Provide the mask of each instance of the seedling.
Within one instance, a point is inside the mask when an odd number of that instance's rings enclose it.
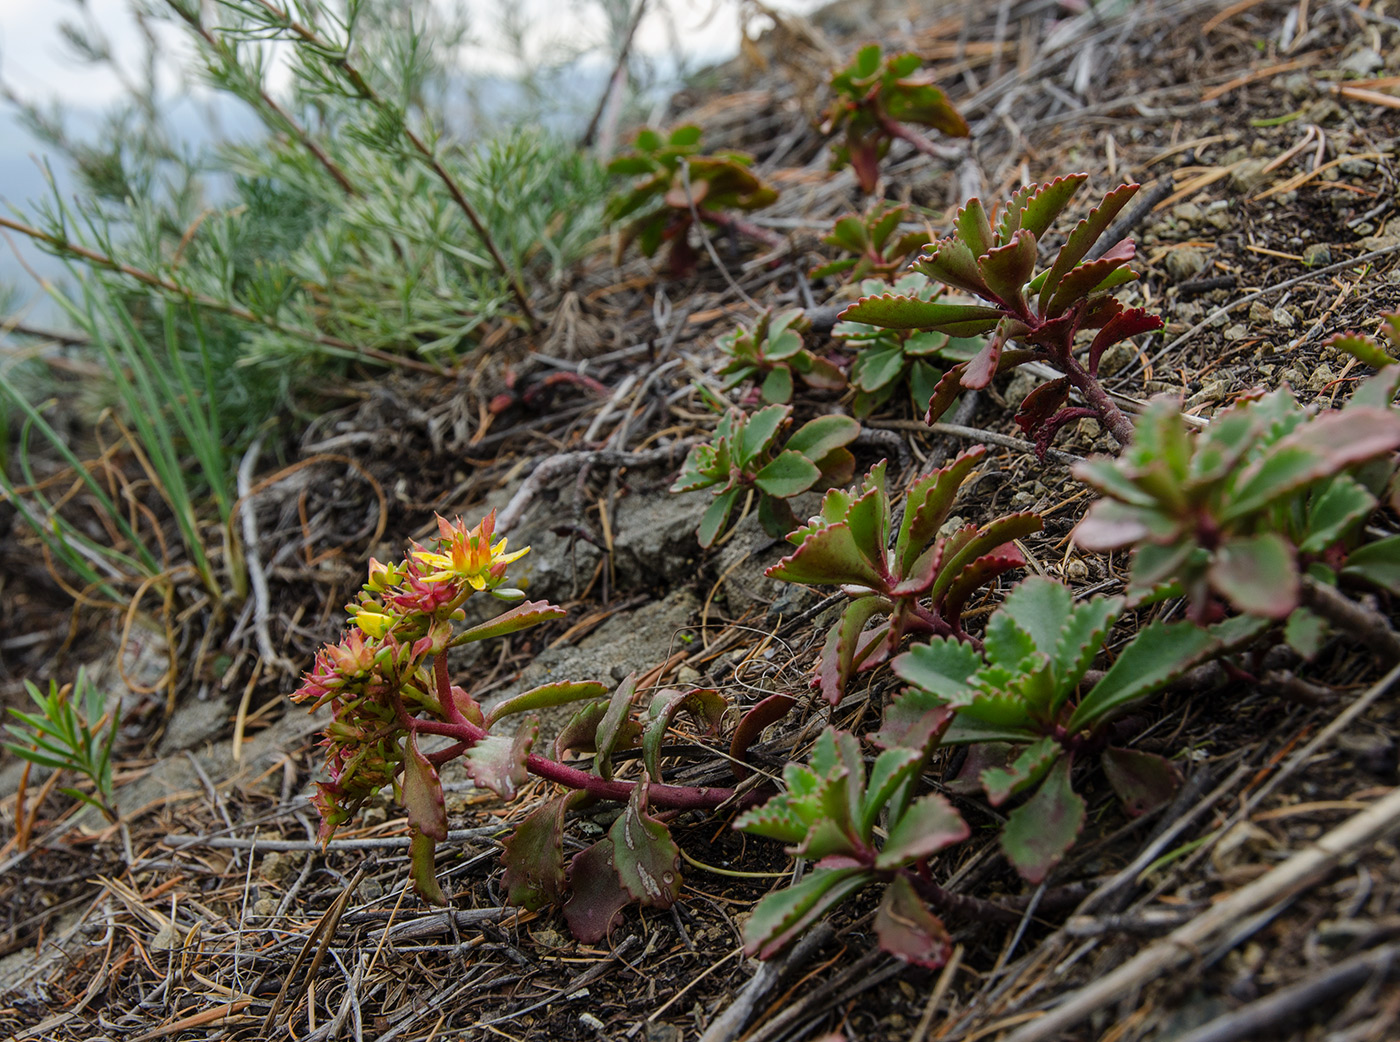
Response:
[[[905,634],[929,634],[965,639],[961,618],[964,606],[976,590],[1026,561],[1012,541],[1041,529],[1041,517],[1030,513],[1007,514],[982,526],[967,524],[946,533],[942,531],[960,486],[984,456],[986,448],[978,447],[963,452],[948,466],[917,479],[905,495],[903,516],[891,550],[892,511],[883,462],[871,470],[856,491],[829,490],[817,517],[787,537],[798,549],[766,572],[771,577],[794,583],[839,585],[850,600],[839,621],[828,631],[815,682],[832,705],[839,701],[850,678],[887,660],[898,648]],[[886,617],[876,625],[866,628],[877,615]]]
[[[914,795],[930,750],[949,717],[944,711],[927,730],[921,748],[891,748],[878,755],[868,776],[856,737],[829,727],[818,738],[807,765],[789,764],[784,773],[786,791],[736,819],[735,828],[788,843],[788,853],[815,861],[817,867],[799,883],[762,899],[744,925],[745,951],[761,958],[770,958],[847,897],[866,886],[881,882],[888,884],[874,923],[880,946],[900,959],[933,968],[944,965],[951,951],[951,938],[941,921],[918,895],[929,886],[928,858],[969,836],[969,827],[941,794]],[[883,843],[877,840],[877,827],[884,818]]]
[[[832,233],[822,239],[823,243],[852,255],[822,265],[809,272],[812,279],[841,275],[845,280],[852,281],[873,277],[888,281],[893,280],[911,255],[920,249],[931,237],[922,231],[900,232],[901,225],[911,220],[909,206],[881,200],[869,207],[863,215],[846,214],[835,222]]]
[[[1086,802],[1072,789],[1071,774],[1076,759],[1098,756],[1109,780],[1127,811],[1135,815],[1166,803],[1180,781],[1174,766],[1158,755],[1110,746],[1107,724],[1175,680],[1204,659],[1251,639],[1262,628],[1252,620],[1233,620],[1213,632],[1190,623],[1153,622],[1142,628],[1092,688],[1080,698],[1078,689],[1125,603],[1121,597],[1095,598],[1075,605],[1068,587],[1034,576],[1016,587],[989,619],[981,649],[946,637],[915,646],[892,662],[894,672],[911,685],[889,705],[877,740],[893,749],[921,745],[929,712],[951,709],[956,717],[942,737],[943,744],[972,744],[971,772],[995,807],[1026,793],[1030,798],[1010,812],[1001,836],[1002,849],[1025,880],[1039,884],[1077,838],[1086,816]]]
[[[902,386],[906,387],[916,409],[922,410],[935,392],[944,371],[930,361],[936,357],[968,358],[981,346],[981,338],[956,338],[940,332],[893,329],[852,321],[842,321],[835,326],[832,335],[845,341],[847,347],[857,351],[851,370],[851,382],[857,390],[852,409],[857,417],[864,418],[891,398]],[[941,295],[942,288],[933,284],[923,274],[911,273],[894,284],[893,292],[932,302]],[[862,283],[861,290],[868,295],[879,294],[888,287],[878,280],[870,279]]]
[[[967,123],[928,76],[914,76],[922,61],[916,54],[909,53],[883,58],[880,46],[874,43],[859,50],[850,65],[834,74],[830,82],[835,96],[826,110],[821,130],[829,135],[845,129],[844,142],[833,147],[832,170],[839,170],[850,163],[863,193],[874,194],[879,180],[879,163],[895,139],[904,140],[923,153],[937,157],[939,151],[909,123],[934,128],[951,137],[967,137],[970,131]]]
[[[670,270],[679,277],[694,270],[698,256],[688,236],[695,221],[752,239],[771,249],[782,245],[779,237],[728,212],[734,210],[749,212],[766,207],[776,200],[778,193],[751,171],[752,157],[733,150],[702,156],[700,147],[701,129],[691,124],[676,128],[666,139],[650,128],[642,130],[634,141],[634,151],[614,159],[608,168],[610,173],[634,177],[632,188],[612,198],[607,211],[609,221],[629,220],[622,230],[618,248],[619,257],[634,240],[648,258],[665,242],[670,242]]]
[[[838,366],[804,348],[803,333],[811,328],[800,309],[790,309],[775,314],[770,310],[760,317],[751,331],[741,327],[718,339],[717,344],[729,360],[720,370],[724,389],[728,390],[748,380],[761,381],[760,394],[764,401],[777,404],[787,403],[791,399],[795,374],[810,387],[827,390],[839,390],[845,387],[845,377]]]
[[[1126,238],[1092,261],[1085,259],[1116,216],[1138,190],[1138,184],[1123,185],[1108,194],[1071,232],[1050,267],[1034,274],[1040,239],[1088,176],[1079,174],[1020,189],[1007,203],[995,228],[979,200],[972,199],[956,214],[954,234],[936,242],[914,263],[914,268],[936,281],[978,296],[985,304],[956,304],[895,293],[862,298],[840,317],[892,329],[924,329],[961,337],[992,334],[974,357],[951,368],[940,382],[928,406],[928,423],[936,422],[963,389],[984,389],[994,376],[1029,362],[1044,362],[1064,375],[1028,394],[1017,415],[1017,423],[1033,437],[1042,455],[1061,426],[1079,418],[1094,415],[1123,446],[1131,439],[1132,426],[1096,378],[1103,351],[1129,337],[1162,327],[1162,320],[1138,308],[1126,309],[1111,291],[1138,276],[1127,265],[1135,255],[1134,243]],[[1083,363],[1074,355],[1077,335],[1085,330],[1097,330]],[[1072,389],[1084,398],[1087,407],[1066,407]]]
[[[1301,407],[1287,388],[1239,403],[1213,417],[1211,425],[1193,439],[1172,400],[1155,401],[1139,419],[1135,437],[1121,459],[1095,458],[1076,464],[1073,474],[1106,497],[1094,504],[1074,531],[1075,543],[1087,550],[1108,551],[1134,546],[1129,592],[1137,598],[1168,591],[1186,595],[1199,622],[1217,617],[1223,604],[1259,616],[1282,620],[1298,607],[1302,571],[1332,582],[1338,569],[1364,579],[1369,564],[1381,580],[1400,564],[1400,554],[1388,546],[1352,551],[1396,468],[1391,454],[1400,444],[1400,417],[1390,406],[1400,371],[1393,366],[1367,381],[1344,408],[1315,414]],[[1348,565],[1348,552],[1361,555]]]
[[[796,519],[787,500],[811,489],[823,489],[849,480],[854,470],[854,458],[845,447],[859,435],[859,424],[848,416],[828,415],[811,420],[794,432],[780,452],[777,447],[779,434],[791,417],[790,405],[770,405],[749,416],[731,408],[720,421],[712,441],[692,448],[671,491],[678,494],[713,487],[715,498],[701,520],[698,533],[701,546],[710,547],[725,532],[731,514],[741,495],[757,494],[759,520],[769,534],[779,538],[796,526]]]

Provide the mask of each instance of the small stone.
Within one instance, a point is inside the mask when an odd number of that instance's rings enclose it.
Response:
[[[1367,160],[1356,158],[1342,160],[1337,169],[1343,174],[1358,177],[1367,177],[1375,171],[1375,164]]]
[[[1018,409],[1026,397],[1040,382],[1039,378],[1027,371],[1018,371],[1011,380],[1003,394],[1008,407],[1012,410]]]
[[[151,951],[168,951],[180,948],[182,944],[181,932],[173,922],[167,922],[157,931],[150,944]]]
[[[1384,67],[1385,61],[1381,54],[1372,48],[1363,46],[1359,48],[1340,62],[1338,66],[1340,70],[1352,73],[1359,78],[1367,77]]]
[[[1229,176],[1229,184],[1235,191],[1242,192],[1252,191],[1262,184],[1266,176],[1265,169],[1270,161],[1263,158],[1248,158],[1241,161]]]
[[[584,1012],[579,1015],[578,1020],[582,1026],[596,1033],[601,1034],[605,1028],[604,1022],[590,1012]]]
[[[292,870],[292,865],[290,861],[283,853],[274,851],[264,855],[259,866],[259,874],[270,882],[279,884],[285,880]]]
[[[1295,73],[1283,78],[1281,86],[1296,102],[1313,96],[1315,92],[1311,77],[1303,73]]]
[[[1305,266],[1310,268],[1326,266],[1332,262],[1332,253],[1329,245],[1324,243],[1314,243],[1303,250],[1303,259]]]
[[[251,910],[253,915],[258,918],[270,918],[276,915],[278,909],[279,903],[277,899],[270,897],[261,897],[253,905]]]
[[[357,897],[364,902],[370,902],[380,899],[384,894],[384,888],[378,880],[371,878],[366,878],[360,884],[356,892]]]
[[[1248,327],[1241,323],[1234,323],[1225,328],[1224,335],[1227,340],[1238,340],[1242,339],[1248,335]]]
[[[1164,262],[1168,274],[1176,281],[1184,281],[1194,277],[1204,269],[1207,263],[1207,257],[1204,251],[1196,247],[1186,246],[1171,250],[1167,255]]]
[[[547,948],[558,948],[564,946],[566,941],[557,931],[548,927],[546,927],[531,933],[531,938],[539,944]]]
[[[1262,301],[1256,300],[1250,306],[1248,317],[1251,325],[1267,325],[1273,321],[1273,310]]]
[[[384,823],[387,819],[387,809],[380,805],[373,805],[368,807],[361,812],[360,819],[361,824],[366,827],[373,827]]]
[[[678,683],[685,686],[697,686],[702,682],[702,677],[699,671],[688,665],[682,665],[677,669],[676,678]]]
[[[1100,359],[1099,370],[1100,376],[1108,377],[1116,374],[1136,358],[1137,352],[1133,345],[1127,342],[1121,342],[1110,346],[1105,350]]]
[[[1302,387],[1307,385],[1307,375],[1299,370],[1291,367],[1284,370],[1281,375],[1281,380],[1285,383],[1293,387]]]
[[[1307,387],[1314,392],[1321,392],[1327,389],[1336,379],[1335,375],[1330,367],[1324,364],[1318,367],[1307,380]]]
[[[1287,309],[1281,307],[1272,309],[1271,316],[1272,320],[1275,324],[1284,329],[1293,329],[1297,323],[1297,318]]]
[[[1090,416],[1080,419],[1076,427],[1076,434],[1085,441],[1091,443],[1102,434],[1101,426],[1097,420]]]
[[[1018,509],[1026,507],[1037,502],[1037,497],[1031,493],[1023,490],[1015,493],[1011,499],[1011,507]]]
[[[1196,204],[1188,202],[1177,205],[1171,213],[1176,220],[1184,222],[1190,222],[1199,221],[1202,216],[1202,209]]]
[[[1066,563],[1064,570],[1064,575],[1070,582],[1083,582],[1088,580],[1090,572],[1088,566],[1082,559],[1073,558]]]

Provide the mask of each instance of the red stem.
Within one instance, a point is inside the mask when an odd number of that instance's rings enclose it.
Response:
[[[1099,381],[1086,370],[1078,361],[1066,351],[1059,357],[1055,358],[1055,363],[1098,415],[1120,446],[1126,447],[1133,438],[1133,425],[1110,397]]]
[[[732,215],[697,207],[697,213],[702,220],[760,243],[771,249],[779,249],[786,241],[775,233]]]

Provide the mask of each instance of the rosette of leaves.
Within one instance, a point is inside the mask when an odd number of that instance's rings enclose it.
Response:
[[[786,791],[736,819],[735,828],[788,843],[788,853],[815,861],[815,869],[800,881],[761,900],[743,927],[746,953],[766,959],[774,955],[857,890],[882,882],[887,886],[874,923],[881,947],[897,957],[930,968],[946,963],[952,944],[945,926],[919,895],[929,888],[928,858],[969,836],[969,827],[941,794],[916,795],[916,785],[930,749],[948,718],[946,712],[928,731],[923,748],[888,748],[875,759],[868,776],[857,738],[829,727],[819,736],[807,764],[788,764],[784,774]],[[883,820],[883,841],[877,840],[877,828]]]
[[[967,358],[979,348],[981,340],[977,338],[960,338],[936,331],[890,328],[853,321],[841,321],[835,326],[832,334],[856,352],[850,374],[850,382],[857,389],[851,410],[861,419],[882,405],[903,386],[907,388],[916,409],[923,409],[935,392],[944,371],[931,362],[934,357]],[[900,279],[891,287],[876,279],[865,280],[860,287],[865,295],[875,295],[890,287],[895,293],[926,301],[933,301],[941,295],[943,288],[932,283],[922,274],[912,273]]]
[[[751,331],[741,327],[718,339],[717,345],[729,360],[718,372],[723,378],[723,387],[726,391],[748,380],[760,381],[760,396],[768,403],[783,404],[791,399],[795,374],[812,388],[838,391],[846,386],[845,376],[837,366],[804,347],[803,335],[811,326],[801,309],[790,309],[775,314],[770,310],[760,317]]]
[[[642,129],[635,139],[633,151],[615,158],[608,166],[609,173],[633,177],[632,187],[611,199],[605,216],[612,222],[625,221],[618,244],[618,258],[634,240],[648,258],[665,242],[671,243],[669,265],[673,275],[685,275],[694,269],[698,257],[687,236],[696,218],[709,225],[745,236],[773,249],[782,242],[776,236],[741,219],[728,211],[752,212],[772,204],[779,194],[751,171],[752,157],[742,152],[726,151],[702,156],[700,127],[684,124],[665,137],[651,129]]]
[[[1102,494],[1074,531],[1074,541],[1084,549],[1106,552],[1133,546],[1129,594],[1142,597],[1158,589],[1187,596],[1195,619],[1208,620],[1224,605],[1273,620],[1289,617],[1299,605],[1301,575],[1305,572],[1324,582],[1336,582],[1337,572],[1400,592],[1400,539],[1358,546],[1364,527],[1395,473],[1394,452],[1400,445],[1400,416],[1391,407],[1400,369],[1392,366],[1365,382],[1343,409],[1315,413],[1302,407],[1287,388],[1239,403],[1215,415],[1210,425],[1193,438],[1172,400],[1156,400],[1139,419],[1134,440],[1119,460],[1098,457],[1075,464],[1073,475]]]
[[[915,261],[914,268],[936,281],[979,297],[982,304],[956,304],[899,293],[862,298],[840,317],[892,329],[935,330],[958,338],[991,334],[974,357],[951,368],[941,380],[928,406],[928,423],[936,422],[963,389],[985,388],[994,376],[1029,362],[1044,362],[1064,375],[1036,388],[1024,401],[1015,419],[1043,452],[1063,425],[1084,416],[1096,417],[1122,445],[1131,440],[1132,426],[1096,378],[1104,350],[1136,334],[1161,328],[1162,320],[1138,308],[1127,308],[1112,295],[1114,289],[1138,277],[1127,265],[1136,254],[1132,240],[1125,239],[1090,260],[1095,245],[1140,186],[1133,184],[1116,187],[1071,231],[1048,268],[1035,272],[1041,239],[1088,176],[1078,174],[1019,189],[1007,202],[995,227],[980,201],[972,198],[956,215],[954,233],[934,243]],[[1084,331],[1095,331],[1083,362],[1075,354],[1077,336]],[[1087,406],[1067,407],[1071,391],[1079,392]]]
[[[564,832],[567,812],[589,800],[586,792],[575,788],[549,799],[523,819],[502,845],[503,884],[509,903],[533,910],[549,904],[561,904],[573,935],[589,944],[602,939],[625,907],[631,904],[668,909],[675,900],[682,884],[678,850],[665,823],[653,816],[649,808],[651,787],[662,781],[663,740],[678,713],[686,712],[704,734],[717,735],[729,703],[712,689],[663,689],[652,694],[644,719],[634,719],[631,712],[636,692],[636,675],[630,676],[607,698],[588,698],[555,740],[554,755],[560,761],[572,751],[593,753],[591,773],[604,782],[614,783],[616,754],[641,747],[644,774],[631,790],[625,808],[606,835],[566,861],[564,850]],[[492,720],[536,707],[526,695],[496,708]]]
[[[702,519],[697,533],[702,546],[709,547],[725,532],[732,511],[743,494],[752,493],[758,496],[758,516],[765,530],[777,539],[797,525],[788,500],[804,492],[849,481],[854,469],[854,458],[846,447],[859,433],[859,424],[850,417],[831,415],[815,418],[797,429],[779,451],[777,438],[791,417],[791,406],[774,404],[747,415],[731,408],[722,418],[710,443],[693,446],[671,491],[677,493],[713,488],[715,497]]]
[[[906,634],[930,634],[964,638],[961,616],[968,599],[981,587],[1026,561],[1013,541],[1042,528],[1041,517],[1030,512],[1001,516],[981,526],[966,524],[947,532],[943,530],[960,487],[987,452],[980,445],[963,452],[947,466],[917,479],[905,494],[903,517],[895,534],[883,461],[868,473],[860,487],[849,491],[834,489],[826,493],[819,516],[787,537],[798,549],[765,572],[770,578],[811,585],[838,584],[851,601],[826,636],[815,683],[831,704],[838,703],[850,678],[889,659]]]
[[[900,227],[911,219],[911,212],[908,206],[880,200],[868,208],[864,214],[847,214],[836,220],[831,234],[821,240],[824,244],[851,254],[813,269],[808,275],[812,280],[841,274],[846,280],[853,281],[873,276],[886,281],[893,280],[909,256],[920,249],[929,237],[924,231],[901,232]]]
[[[876,741],[896,749],[921,744],[929,712],[949,709],[956,715],[941,739],[943,744],[971,744],[970,772],[995,807],[1026,796],[1009,814],[1001,836],[1002,849],[1025,880],[1038,884],[1071,847],[1083,824],[1087,806],[1072,784],[1073,765],[1084,758],[1097,757],[1125,809],[1134,816],[1169,801],[1180,780],[1175,768],[1161,756],[1110,745],[1108,724],[1208,658],[1252,637],[1260,628],[1235,619],[1213,632],[1189,622],[1153,622],[1142,628],[1088,692],[1080,695],[1079,687],[1125,603],[1122,597],[1096,598],[1076,604],[1069,588],[1037,576],[1018,584],[989,619],[980,651],[969,643],[944,638],[915,646],[895,659],[891,668],[910,685],[889,706]]]
[[[849,66],[833,74],[830,84],[835,96],[825,112],[821,130],[828,135],[844,130],[844,140],[833,147],[832,171],[851,165],[864,194],[874,194],[879,180],[879,163],[895,139],[904,140],[925,154],[938,155],[932,144],[909,124],[931,127],[951,137],[967,137],[970,131],[967,123],[928,76],[915,75],[923,61],[913,52],[885,57],[878,43],[861,48]]]

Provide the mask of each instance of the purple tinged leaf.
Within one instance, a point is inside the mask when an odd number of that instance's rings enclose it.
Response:
[[[1150,314],[1142,308],[1133,308],[1119,311],[1102,326],[1092,342],[1088,354],[1088,371],[1096,376],[1103,352],[1110,346],[1135,336],[1162,328],[1164,323],[1160,316]]]
[[[929,245],[930,249],[916,260],[912,268],[938,282],[960,289],[987,300],[995,300],[996,296],[986,283],[977,263],[977,254],[965,243],[957,238],[947,238]],[[954,333],[951,329],[939,327],[945,332]]]
[[[984,446],[975,446],[960,453],[951,464],[918,479],[906,494],[906,507],[896,541],[895,554],[901,575],[907,576],[929,542],[934,539],[947,517],[961,485],[986,455]]]
[[[881,948],[900,960],[931,969],[936,969],[946,964],[952,952],[952,940],[941,920],[930,912],[905,876],[895,876],[887,888],[875,918],[875,927]]]
[[[886,294],[878,296],[863,297],[840,314],[840,320],[866,323],[888,329],[932,329],[957,337],[977,336],[993,329],[1002,316],[1000,309],[979,305],[955,304],[924,300],[916,297]]]
[[[543,622],[564,617],[568,613],[561,608],[544,601],[525,601],[493,619],[462,631],[452,640],[452,646],[506,635],[535,626]]]
[[[1158,525],[1175,524],[1168,518],[1148,508],[1132,506],[1113,500],[1101,500],[1094,502],[1072,533],[1072,540],[1079,548],[1093,552],[1109,552],[1140,543],[1153,538]]]
[[[1400,596],[1400,536],[1391,536],[1362,545],[1349,553],[1341,574],[1351,578],[1357,578]]]
[[[419,750],[414,732],[409,732],[403,761],[402,798],[410,828],[439,842],[446,839],[448,827],[441,781],[435,768]]]
[[[739,436],[737,460],[741,467],[745,467],[771,445],[780,427],[791,416],[791,407],[784,405],[771,405],[757,411],[748,417]]]
[[[841,523],[820,525],[801,530],[804,538],[795,551],[764,572],[768,577],[794,583],[817,585],[824,584],[851,584],[878,588],[882,577],[868,562],[857,544],[847,523]]]
[[[525,817],[502,843],[501,862],[505,870],[501,881],[507,893],[507,903],[533,911],[559,900],[563,895],[566,876],[562,845],[565,814],[572,803],[577,803],[582,791],[572,791],[549,800]]]
[[[980,256],[988,252],[994,244],[992,229],[986,213],[980,201],[975,197],[968,200],[966,204],[957,211],[954,222],[959,237],[971,250],[975,255]]]
[[[971,539],[947,557],[942,566],[938,577],[930,590],[930,594],[936,605],[965,568],[978,558],[1008,543],[1040,530],[1043,524],[1042,518],[1035,513],[1023,512],[1006,515],[997,518],[978,529]]]
[[[534,716],[523,720],[514,738],[492,735],[478,741],[464,754],[466,768],[476,785],[490,789],[505,799],[512,799],[528,779],[526,760],[538,736],[539,722]]]
[[[1041,312],[1046,313],[1047,305],[1064,277],[1080,263],[1122,208],[1127,204],[1140,188],[1138,184],[1122,185],[1108,193],[1101,202],[1085,219],[1081,220],[1066,240],[1042,285],[1039,302]]]
[[[747,750],[767,726],[783,718],[797,702],[795,697],[785,693],[776,693],[766,697],[748,710],[740,719],[731,738],[730,753],[736,775],[741,780],[748,775],[748,771],[737,766],[744,761]]]
[[[898,821],[891,826],[888,837],[875,862],[876,868],[883,871],[893,870],[920,859],[928,857],[966,839],[970,834],[970,828],[944,796],[930,793],[912,802]]]
[[[879,597],[856,598],[847,606],[840,619],[828,632],[818,666],[818,686],[824,698],[833,706],[839,703],[845,691],[845,686],[857,670],[859,662],[859,653],[869,648],[869,640],[862,644],[865,627],[871,617],[888,608]]]
[[[1033,884],[1040,883],[1074,843],[1086,818],[1086,803],[1073,790],[1071,782],[1071,758],[1063,755],[1050,770],[1038,791],[1025,803],[1011,812],[1003,829],[1001,847],[1024,880]]]
[[[436,879],[434,859],[436,840],[421,832],[413,832],[410,842],[410,877],[414,884],[415,889],[424,900],[434,905],[443,906],[447,904],[447,899]]]
[[[643,906],[669,908],[678,897],[682,882],[680,871],[680,853],[665,824],[647,814],[647,781],[641,780],[635,785],[625,810],[614,822],[609,832],[613,847],[614,868],[624,891]]]
[[[505,716],[568,704],[579,701],[607,697],[608,687],[596,682],[561,682],[542,685],[497,704],[486,717],[486,725],[488,729]]]
[[[1135,243],[1130,239],[1124,239],[1098,259],[1082,263],[1066,274],[1051,297],[1044,313],[1046,317],[1056,317],[1100,289],[1103,283],[1135,258]],[[1134,273],[1128,272],[1122,281],[1131,281]]]
[[[568,875],[570,896],[564,907],[564,915],[574,937],[583,943],[592,944],[602,940],[620,919],[620,912],[632,900],[621,885],[614,863],[614,844],[612,838],[606,838],[591,845],[572,859]]]
[[[978,741],[966,746],[967,755],[956,777],[944,783],[947,790],[959,795],[972,795],[983,792],[981,777],[988,769],[1006,769],[1014,760],[1017,746],[1008,742],[996,741]]]
[[[957,398],[963,389],[962,381],[968,362],[962,362],[949,369],[938,382],[933,396],[929,402],[924,421],[931,425],[937,422]]]
[[[1061,378],[1041,384],[1027,394],[1015,416],[1015,421],[1022,431],[1029,435],[1047,423],[1067,401],[1070,393],[1070,384],[1068,378]]]
[[[1163,757],[1149,753],[1110,746],[1102,753],[1101,762],[1110,783],[1129,817],[1136,817],[1164,806],[1172,800],[1181,784],[1181,776],[1175,767]]]
[[[726,525],[736,500],[742,490],[738,488],[733,488],[716,496],[704,513],[696,534],[701,546],[707,548],[714,544]]]
[[[1001,323],[973,358],[964,364],[961,380],[961,385],[966,388],[975,390],[987,387],[998,370],[1002,350],[1006,342],[1005,323]]]
[[[870,872],[857,868],[816,869],[799,883],[770,894],[760,901],[742,927],[746,954],[767,960],[783,950],[787,945],[851,894],[873,881],[874,877]]]
[[[1282,619],[1288,616],[1298,604],[1300,582],[1295,550],[1279,533],[1269,533],[1228,539],[1214,552],[1208,571],[1210,585],[1241,611],[1274,619]]]
[[[961,569],[958,575],[948,587],[938,607],[939,614],[952,625],[959,626],[966,603],[974,592],[1006,572],[1026,565],[1026,558],[1014,544],[999,548],[976,559]]]

